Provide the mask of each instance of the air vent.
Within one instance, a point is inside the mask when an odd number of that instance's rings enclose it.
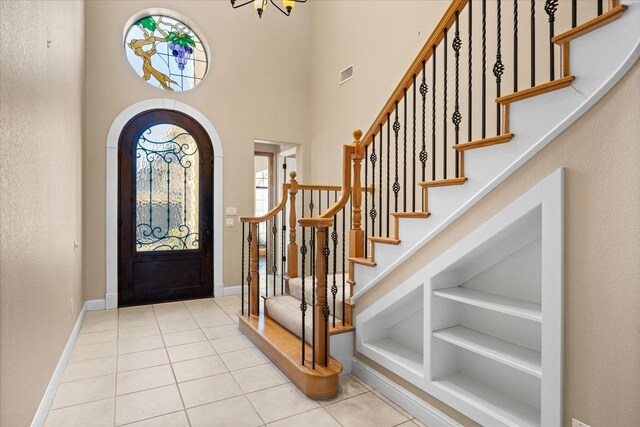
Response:
[[[340,79],[339,84],[341,85],[353,78],[353,64],[340,72]]]

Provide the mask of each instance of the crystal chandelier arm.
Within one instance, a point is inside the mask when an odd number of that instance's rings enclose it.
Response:
[[[236,0],[230,0],[232,7],[235,9],[248,5],[253,3],[253,0],[249,0],[244,3],[236,5]]]

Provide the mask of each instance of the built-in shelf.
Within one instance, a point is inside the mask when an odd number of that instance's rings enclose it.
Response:
[[[540,410],[475,380],[461,373],[458,373],[433,381],[433,384],[467,402],[470,402],[474,406],[482,407],[483,411],[489,413],[492,417],[501,421],[505,424],[521,427],[538,427],[541,425]]]
[[[541,365],[541,354],[537,352],[515,344],[492,337],[461,326],[453,327],[433,332],[435,337],[465,349],[539,378],[542,376]]]
[[[423,355],[395,340],[388,338],[385,338],[365,344],[370,348],[384,356],[392,358],[399,364],[419,375],[423,375]]]
[[[434,291],[434,295],[474,306],[517,317],[542,323],[541,305],[498,295],[486,292],[479,291],[458,286]]]

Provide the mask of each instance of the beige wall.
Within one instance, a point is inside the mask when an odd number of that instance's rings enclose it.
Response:
[[[87,49],[86,125],[85,163],[83,171],[84,193],[85,272],[84,277],[87,299],[104,298],[105,285],[105,146],[108,131],[116,116],[130,105],[143,100],[157,98],[174,99],[194,107],[206,116],[220,134],[224,155],[224,206],[237,207],[239,216],[253,213],[252,185],[254,140],[259,139],[305,143],[307,139],[307,84],[308,8],[298,7],[288,19],[273,8],[267,10],[262,20],[258,20],[256,13],[250,6],[234,11],[227,1],[88,1],[86,7]],[[208,75],[200,85],[188,92],[165,92],[143,82],[129,65],[124,55],[122,35],[125,24],[133,14],[151,7],[163,7],[184,15],[197,25],[211,49],[211,67]],[[234,228],[224,228],[224,285],[239,285],[241,228],[237,222]]]
[[[0,426],[26,426],[31,422],[84,301],[81,283],[82,249],[74,250],[74,241],[81,242],[81,162],[82,158],[84,59],[84,7],[82,2],[71,1],[49,2],[15,2],[1,1],[0,6],[0,38],[3,42],[0,64],[0,114],[1,118],[0,145],[0,355]],[[70,299],[75,303],[70,311]]]
[[[640,134],[640,63],[636,63],[634,67],[613,90],[558,138],[424,247],[358,301],[355,313],[360,312],[491,217],[552,172],[561,167],[566,168],[565,200],[565,271],[564,380],[564,424],[568,426],[572,416],[594,426],[634,426],[640,418],[640,333],[638,327],[640,323],[640,153],[638,138]],[[435,400],[423,393],[424,400]]]

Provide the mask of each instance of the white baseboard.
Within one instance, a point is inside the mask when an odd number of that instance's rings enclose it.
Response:
[[[90,300],[86,301],[85,306],[86,304],[86,311],[88,311],[105,310],[106,306],[106,301],[103,299],[99,299],[95,300]]]
[[[85,302],[79,314],[76,322],[67,342],[49,383],[31,424],[31,427],[40,427],[44,425],[66,367],[70,357],[88,308],[88,304],[92,302],[92,307],[97,307],[101,301],[102,308],[92,308],[92,310],[104,309],[104,300],[95,300]]]
[[[404,388],[400,386],[361,361],[353,357],[352,364],[352,374],[361,379],[377,390],[383,395],[415,417],[421,422],[430,427],[463,427],[457,422]]]
[[[118,294],[116,293],[109,293],[105,294],[105,308],[108,309],[114,309],[118,307]]]
[[[224,287],[222,293],[223,296],[238,295],[242,294],[241,293],[241,286],[231,286],[227,287]],[[216,293],[216,295],[221,295],[217,293]]]

